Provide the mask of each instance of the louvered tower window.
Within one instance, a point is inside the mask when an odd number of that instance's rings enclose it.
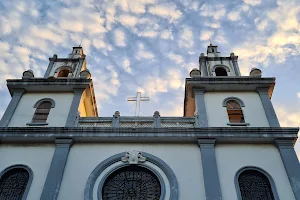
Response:
[[[41,102],[38,106],[36,110],[33,118],[32,121],[33,122],[41,123],[46,122],[52,105],[53,104],[49,101],[45,101]]]
[[[228,76],[226,69],[225,69],[222,67],[217,67],[215,70],[216,77],[217,76]]]
[[[29,179],[29,174],[27,170],[22,168],[15,168],[6,172],[1,176],[0,183],[0,200],[20,200],[22,199],[28,183]]]
[[[229,100],[226,105],[228,116],[229,118],[229,122],[232,123],[245,123],[243,112],[240,105],[237,101],[233,100]]]
[[[238,178],[238,181],[242,200],[274,200],[274,196],[272,190],[272,188],[268,179],[264,174],[256,170],[246,170],[240,174]]]
[[[64,69],[60,70],[57,76],[58,77],[68,77],[68,75],[70,71],[67,69]]]

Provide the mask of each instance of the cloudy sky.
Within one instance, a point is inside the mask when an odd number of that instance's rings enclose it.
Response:
[[[134,103],[125,101],[127,97],[136,95],[137,90],[150,97],[150,102],[142,102],[141,109],[141,115],[152,116],[155,110],[159,110],[162,116],[182,116],[183,110],[184,81],[192,68],[198,67],[198,57],[201,52],[205,52],[210,38],[213,44],[218,46],[223,56],[228,56],[232,51],[239,56],[239,65],[243,75],[248,75],[251,67],[257,67],[262,70],[265,77],[276,77],[276,85],[272,100],[282,126],[300,126],[300,70],[299,66],[300,58],[300,5],[298,0],[224,0],[220,1],[212,0],[203,1],[189,0],[84,0],[60,0],[54,1],[26,0],[0,1],[0,117],[11,99],[6,88],[5,80],[9,78],[21,78],[23,70],[32,69],[36,77],[42,77],[48,65],[48,58],[55,54],[61,57],[66,57],[71,51],[73,46],[79,46],[82,37],[82,45],[87,56],[88,67],[92,74],[95,87],[96,97],[100,116],[112,116],[115,110],[119,110],[122,115],[134,115]],[[296,147],[300,151],[300,144]]]

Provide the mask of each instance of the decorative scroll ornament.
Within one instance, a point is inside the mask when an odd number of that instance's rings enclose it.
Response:
[[[122,162],[128,162],[130,164],[138,164],[140,162],[144,162],[146,161],[146,157],[144,157],[142,156],[142,152],[134,150],[127,152],[124,157],[121,158]]]

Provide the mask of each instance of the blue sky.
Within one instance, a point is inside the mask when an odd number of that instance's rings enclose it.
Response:
[[[256,67],[261,69],[264,77],[277,77],[276,84],[272,101],[276,110],[282,126],[300,126],[300,69],[298,65],[300,58],[300,3],[295,0],[224,0],[220,1],[164,0],[110,0],[106,1],[78,0],[36,1],[21,0],[17,1],[0,1],[0,99],[0,117],[9,103],[10,97],[4,81],[8,78],[21,78],[23,70],[32,69],[36,77],[42,77],[48,65],[48,58],[55,54],[61,57],[66,57],[73,47],[78,45],[83,37],[82,45],[87,56],[87,66],[91,72],[94,83],[98,107],[100,116],[112,116],[115,110],[119,110],[122,115],[134,115],[134,103],[125,101],[127,97],[136,95],[137,90],[150,97],[150,102],[142,102],[141,109],[141,115],[152,116],[155,110],[159,110],[162,116],[182,116],[183,110],[184,81],[192,68],[198,67],[198,57],[201,52],[205,52],[210,38],[213,44],[218,46],[223,56],[228,56],[232,51],[239,56],[239,65],[243,75],[248,75],[251,68]],[[296,148],[300,151],[300,144]]]

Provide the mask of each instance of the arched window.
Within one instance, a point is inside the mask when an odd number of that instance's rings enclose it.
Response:
[[[68,77],[69,71],[70,73],[69,69],[61,69],[58,74],[57,77]]]
[[[35,112],[33,117],[32,122],[39,123],[47,122],[45,121],[47,120],[51,107],[53,107],[53,105],[51,101],[49,100],[43,100],[45,101],[41,101],[38,105]]]
[[[16,167],[16,166],[4,171],[0,178],[0,200],[19,200],[26,199],[26,196],[30,186],[32,177],[28,170],[23,167]]]
[[[228,112],[229,122],[232,123],[245,123],[243,112],[241,108],[241,105],[237,102],[239,101],[233,100],[229,100],[226,102],[227,114]]]
[[[248,169],[241,172],[238,177],[238,182],[240,193],[240,195],[242,200],[275,200],[274,195],[272,191],[272,187],[268,178],[266,175],[259,171],[254,169]]]
[[[102,190],[102,199],[105,200],[132,199],[157,200],[161,200],[161,186],[159,180],[153,172],[146,168],[135,165],[131,165],[129,166],[123,167],[115,171],[107,177],[104,183]]]
[[[222,67],[217,67],[215,70],[216,77],[217,76],[228,76],[227,73],[226,69],[225,69]]]

